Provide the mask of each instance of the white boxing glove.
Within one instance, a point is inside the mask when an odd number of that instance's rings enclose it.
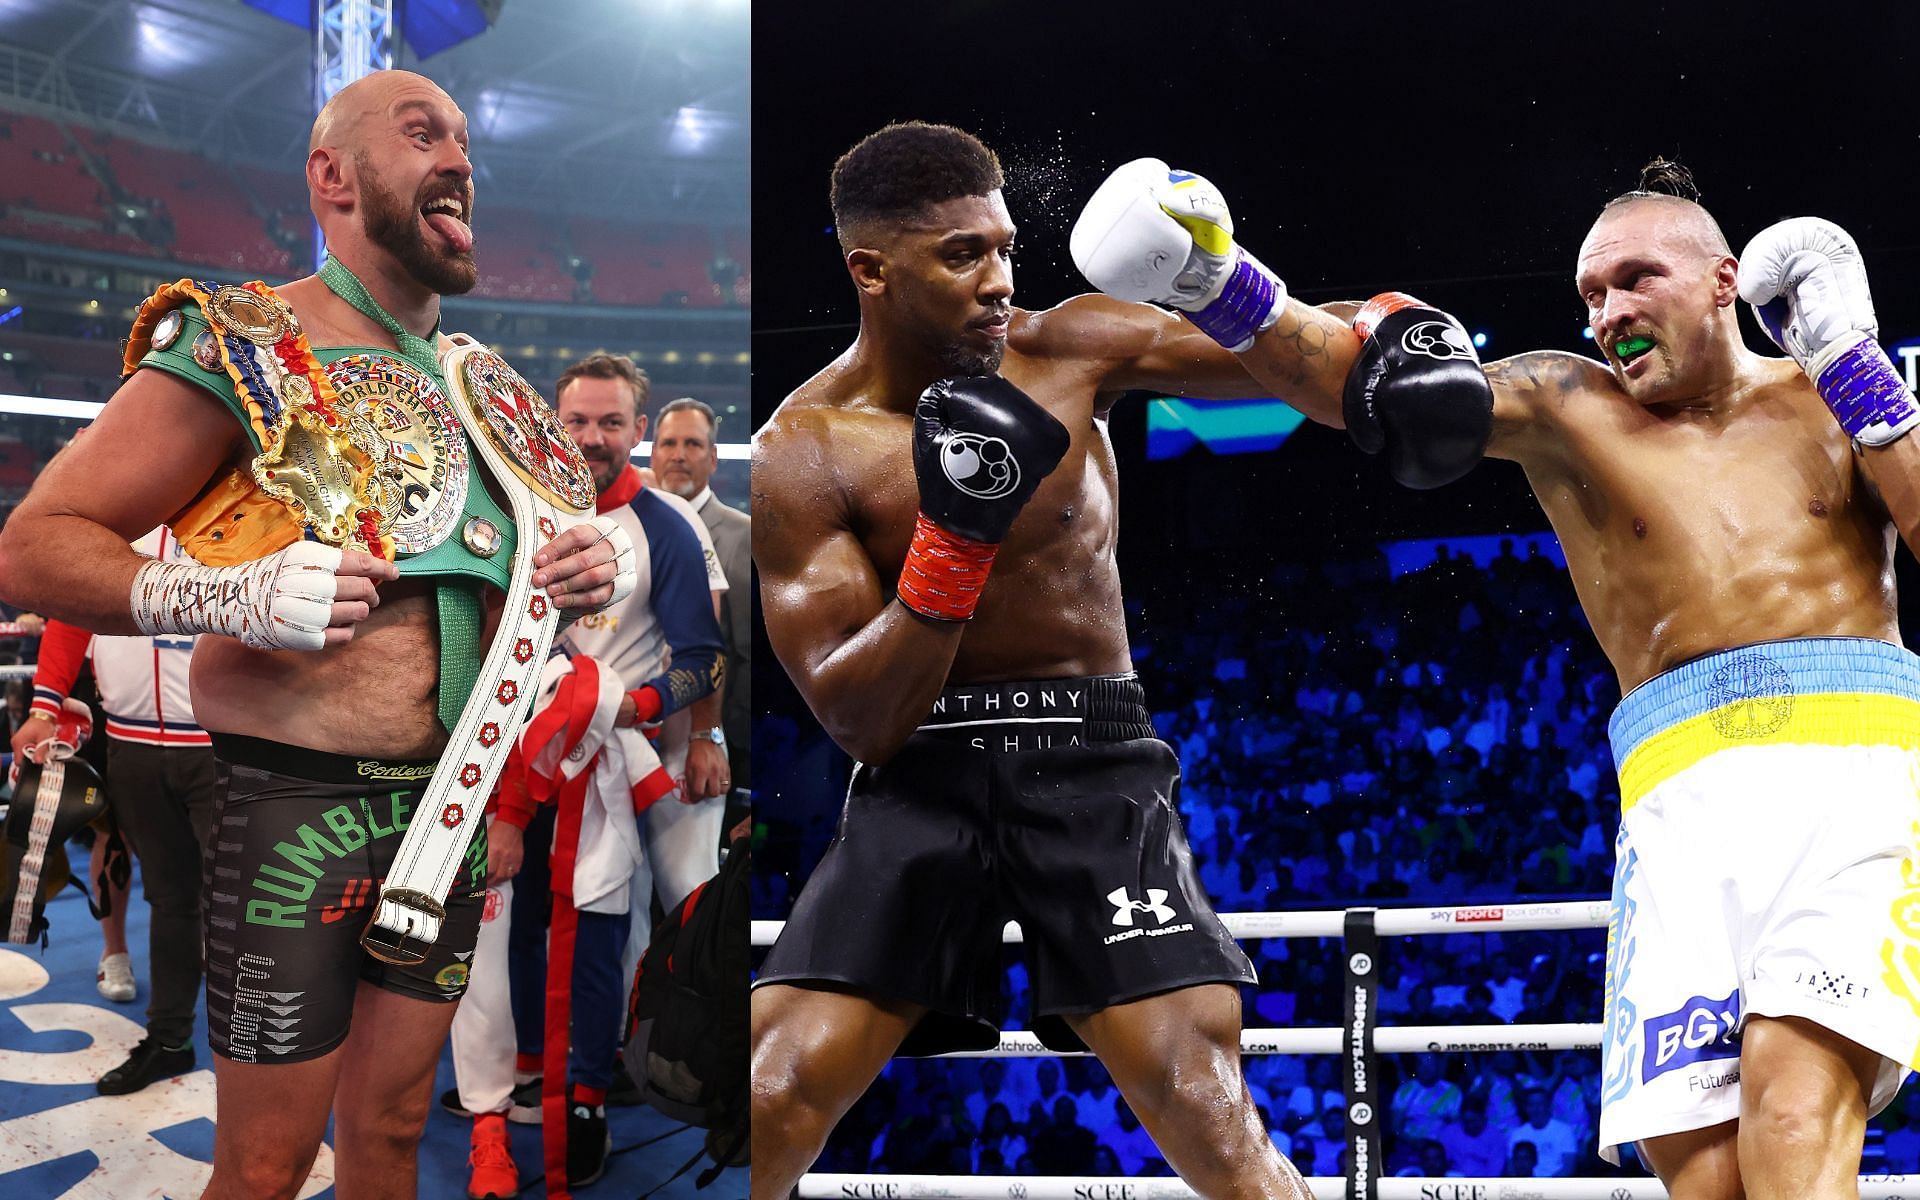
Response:
[[[1141,158],[1117,168],[1087,202],[1070,235],[1070,252],[1080,272],[1102,293],[1127,301],[1152,301],[1181,309],[1198,327],[1236,353],[1250,346],[1255,335],[1275,323],[1287,300],[1285,284],[1232,240],[1232,218],[1221,192],[1203,177],[1171,169],[1159,159]]]
[[[312,541],[300,541],[258,560],[220,569],[191,562],[148,562],[136,575],[131,595],[132,616],[137,627],[147,634],[211,634],[235,637],[252,648],[264,650],[321,650],[338,586],[337,572],[343,555],[339,549]]]
[[[1901,373],[1877,342],[1877,325],[1862,256],[1851,236],[1833,222],[1803,216],[1776,223],[1754,237],[1741,254],[1737,287],[1772,340],[1800,364],[1846,432],[1867,446],[1885,445],[1920,424],[1920,413]]]

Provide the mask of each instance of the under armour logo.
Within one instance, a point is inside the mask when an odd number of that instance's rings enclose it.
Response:
[[[1111,922],[1118,927],[1133,927],[1135,912],[1152,913],[1158,924],[1164,925],[1175,917],[1175,910],[1164,903],[1169,893],[1164,889],[1151,888],[1146,891],[1147,901],[1143,903],[1133,900],[1124,886],[1109,893],[1106,898],[1117,908]]]

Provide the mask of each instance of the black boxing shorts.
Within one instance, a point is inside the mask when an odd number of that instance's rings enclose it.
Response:
[[[210,1045],[216,1053],[240,1062],[296,1062],[323,1056],[347,1038],[358,981],[428,1001],[452,1003],[464,993],[484,902],[487,849],[484,828],[476,833],[446,906],[446,920],[424,963],[405,967],[374,959],[358,944],[383,880],[436,762],[359,759],[233,735],[213,734],[216,763],[215,817],[205,879],[207,987]]]
[[[995,1046],[1006,921],[1020,922],[1032,984],[1036,1035],[1056,1051],[1085,1048],[1061,1018],[1204,982],[1254,983],[1253,967],[1215,915],[1198,881],[1178,815],[1179,764],[1173,750],[1155,736],[1140,684],[1132,675],[977,685],[949,688],[901,751],[880,766],[857,765],[835,839],[803,890],[755,981],[839,989],[911,1002],[931,1010],[901,1046],[903,1056]]]

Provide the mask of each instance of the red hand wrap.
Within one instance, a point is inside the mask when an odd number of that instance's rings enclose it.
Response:
[[[1363,339],[1370,336],[1374,326],[1391,313],[1410,307],[1432,307],[1405,293],[1385,292],[1372,297],[1356,314],[1352,322],[1353,331]]]
[[[965,621],[972,616],[999,548],[998,544],[981,542],[959,536],[934,524],[923,512],[918,518],[896,590],[900,601],[918,614],[942,620]]]

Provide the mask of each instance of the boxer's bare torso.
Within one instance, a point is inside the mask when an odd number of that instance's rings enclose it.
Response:
[[[1126,672],[1131,663],[1116,559],[1118,479],[1105,417],[1125,390],[1155,387],[1187,395],[1223,397],[1258,393],[1239,363],[1187,323],[1150,307],[1089,295],[1040,313],[1014,309],[1000,372],[1058,418],[1072,436],[1067,454],[1020,513],[999,552],[975,616],[964,626],[944,683],[1053,678]],[[871,689],[837,690],[823,683],[839,648],[865,635],[889,606],[911,539],[919,501],[911,453],[915,389],[881,395],[873,373],[856,370],[851,349],[789,396],[756,437],[753,484],[754,552],[772,649],[831,729],[835,710],[872,702]],[[1311,403],[1330,410],[1332,389],[1323,384]],[[870,711],[845,713],[848,724],[881,720]]]
[[[1575,355],[1540,351],[1489,365],[1495,389],[1495,430],[1488,454],[1520,462],[1562,545],[1580,602],[1625,691],[1691,658],[1737,646],[1790,637],[1849,636],[1899,642],[1892,568],[1892,532],[1881,505],[1856,468],[1851,446],[1802,372],[1792,360],[1749,357],[1729,392],[1708,406],[1640,405],[1619,388],[1605,365]]]
[[[379,585],[380,604],[355,629],[353,641],[318,652],[259,652],[231,638],[202,638],[197,645],[191,675],[192,700],[199,722],[208,730],[260,737],[330,752],[389,758],[430,758],[438,755],[448,738],[436,715],[439,650],[433,582],[419,579],[403,579]],[[276,290],[293,307],[315,350],[339,346],[391,346],[392,338],[311,276]],[[480,645],[489,644],[502,597],[489,588],[487,621]],[[237,439],[231,464],[243,466],[250,453],[243,439]]]
[[[1044,406],[1072,433],[1069,451],[1014,521],[950,671],[950,682],[1081,676],[1126,671],[1130,660],[1115,552],[1118,479],[1103,408],[1096,399],[1101,364],[1080,360],[1033,357],[1021,351],[1041,317],[1016,310],[1001,374]],[[793,392],[767,429],[788,448],[770,459],[781,489],[804,488],[814,501],[804,506],[756,506],[755,515],[791,552],[851,538],[868,562],[875,609],[891,598],[907,552],[919,505],[912,458],[913,396],[887,397],[843,386],[843,376],[831,366]]]

